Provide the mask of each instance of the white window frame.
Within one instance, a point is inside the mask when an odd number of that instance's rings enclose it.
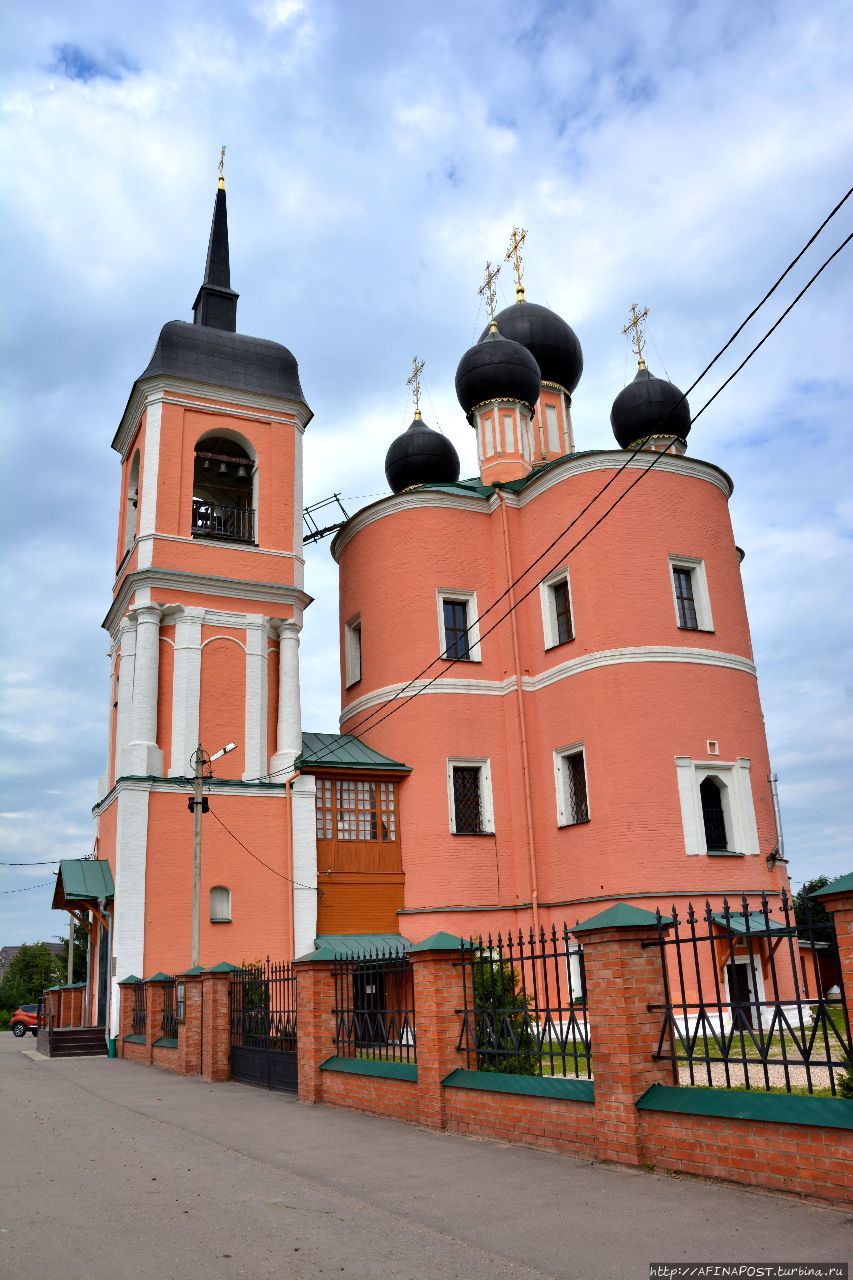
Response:
[[[567,584],[572,628],[572,635],[570,641],[561,643],[570,643],[576,636],[574,603],[572,595],[570,574],[567,566],[550,573],[540,584],[540,601],[542,614],[544,641],[546,650],[561,646],[558,635],[556,607],[553,588],[563,581]]]
[[[587,821],[591,821],[591,814],[589,780],[584,743],[580,741],[553,751],[557,816],[557,827],[567,827],[575,825],[586,825],[586,822],[579,823],[572,818],[568,792],[570,777],[565,761],[571,756],[580,754],[583,761],[584,775],[586,782],[587,804]]]
[[[708,852],[701,803],[700,786],[706,777],[714,777],[721,785],[721,795],[731,853],[739,853],[751,856],[759,855],[759,845],[755,809],[750,775],[751,761],[747,758],[739,758],[734,761],[721,761],[717,758],[697,761],[685,756],[676,756],[675,763],[685,845],[687,855],[726,856],[725,852]]]
[[[345,687],[349,688],[360,681],[362,677],[362,625],[360,613],[353,616],[344,626]]]
[[[691,630],[680,625],[675,585],[674,570],[680,569],[690,572],[693,596],[697,619],[697,626],[696,630],[710,632],[714,631],[705,563],[702,558],[669,554],[669,573],[676,624],[682,630]]]
[[[480,796],[483,830],[480,834],[494,834],[495,827],[490,758],[470,758],[452,757],[447,759],[446,772],[450,832],[457,835],[456,828],[455,801],[453,781],[453,772],[455,767],[478,768],[480,772]],[[463,836],[473,833],[458,833]]]
[[[465,602],[467,609],[467,620],[469,657],[458,661],[477,662],[481,661],[479,621],[476,592],[472,591],[439,588],[436,593],[440,648],[439,652],[442,657],[447,654],[447,642],[445,632],[443,607],[445,601],[454,602]]]
[[[211,887],[209,894],[209,914],[211,923],[232,923],[232,893],[230,887],[222,885],[215,885]],[[227,894],[227,915],[213,915],[213,896],[215,892]]]

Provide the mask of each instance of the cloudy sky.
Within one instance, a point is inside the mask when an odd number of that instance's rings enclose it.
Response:
[[[528,227],[527,295],[563,313],[581,337],[587,366],[573,405],[578,447],[610,446],[609,405],[631,371],[621,330],[631,301],[651,307],[650,367],[686,387],[853,182],[853,10],[842,0],[630,4],[617,0],[380,3],[375,0],[148,0],[138,3],[9,0],[3,63],[5,277],[3,491],[3,861],[81,856],[92,848],[91,806],[104,755],[107,708],[106,614],[112,581],[120,462],[109,446],[132,382],[145,366],[163,321],[189,317],[204,260],[220,145],[226,142],[232,267],[241,331],[282,341],[295,352],[314,417],[306,443],[306,501],[341,491],[350,510],[383,490],[386,445],[411,419],[405,384],[414,353],[426,358],[424,417],[455,440],[467,475],[476,471],[473,439],[453,396],[454,366],[483,324],[477,293],[484,260],[501,255],[514,222]],[[690,450],[733,474],[735,536],[747,553],[744,572],[772,760],[780,776],[786,841],[794,880],[850,870],[851,616],[851,245],[693,430]],[[337,727],[336,573],[325,543],[309,553],[307,587],[315,597],[302,639],[305,728]],[[0,945],[55,935],[66,918],[49,912],[50,867],[1,868]],[[690,397],[694,413],[853,225],[853,197],[735,348]],[[513,298],[505,270],[500,301]]]

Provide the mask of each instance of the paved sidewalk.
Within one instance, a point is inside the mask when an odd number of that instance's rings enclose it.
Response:
[[[236,1084],[210,1085],[122,1061],[33,1059],[9,1034],[0,1037],[0,1113],[3,1137],[0,1268],[4,1280],[221,1280],[304,1280],[335,1276],[353,1280],[445,1280],[530,1280],[534,1277],[611,1280],[646,1280],[649,1261],[843,1261],[853,1253],[853,1216],[770,1195],[602,1166],[522,1148],[442,1134],[328,1107],[310,1108],[285,1095]]]

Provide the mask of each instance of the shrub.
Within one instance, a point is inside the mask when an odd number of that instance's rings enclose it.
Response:
[[[474,957],[473,984],[479,1070],[501,1073],[541,1075],[541,1059],[538,1037],[529,1012],[530,998],[522,992],[519,974],[511,962],[492,959],[483,955]]]

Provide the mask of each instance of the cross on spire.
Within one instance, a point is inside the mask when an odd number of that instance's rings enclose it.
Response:
[[[407,380],[407,385],[411,386],[413,390],[415,417],[418,421],[421,417],[420,404],[420,377],[425,365],[424,361],[420,360],[415,356],[412,363],[412,372],[410,376]]]
[[[226,150],[226,146],[222,145],[221,147],[219,163],[219,174],[218,187],[223,190],[225,186],[224,177],[224,165]]]
[[[484,281],[477,292],[480,296],[485,297],[490,317],[490,327],[495,323],[496,298],[495,283],[501,269],[501,265],[493,266],[491,262],[487,260]]]
[[[514,226],[510,242],[504,261],[508,262],[512,261],[516,279],[516,295],[519,302],[524,300],[524,287],[522,283],[522,275],[523,271],[521,253],[521,248],[526,238],[527,230]]]
[[[631,303],[631,318],[622,331],[623,335],[631,334],[630,340],[632,347],[638,359],[638,365],[641,370],[647,368],[643,357],[644,341],[643,322],[649,313],[649,307],[646,307],[640,313],[636,303]]]

